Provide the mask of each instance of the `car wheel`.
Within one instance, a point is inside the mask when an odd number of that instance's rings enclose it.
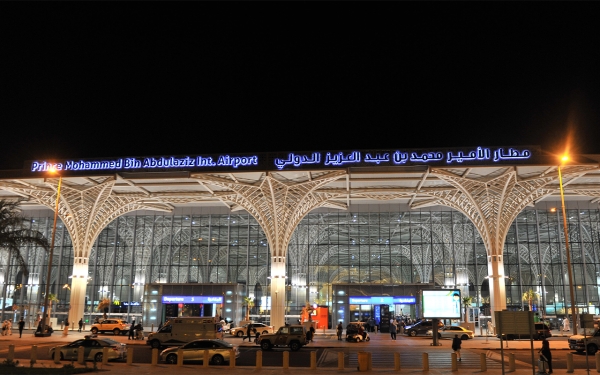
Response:
[[[263,351],[267,351],[271,349],[271,345],[269,341],[267,340],[263,340],[261,343],[261,348]]]
[[[91,331],[93,334],[97,334],[98,333],[98,329],[94,327],[94,328],[91,329]]]
[[[159,349],[161,346],[160,342],[157,340],[152,340],[151,343],[150,342],[152,348]]]
[[[212,357],[211,363],[214,365],[223,365],[225,361],[224,362],[224,358],[220,355],[216,355]]]
[[[300,342],[293,341],[295,342],[291,342],[289,346],[292,351],[296,351],[300,350],[301,346],[299,343]]]
[[[438,334],[438,338],[441,339],[442,337],[442,336],[439,332]]]
[[[461,340],[467,340],[469,339],[468,335],[464,334],[461,336]]]
[[[270,333],[266,330],[262,331],[262,334],[266,334]]]
[[[587,346],[587,351],[589,355],[593,355],[598,351],[598,347],[594,344],[591,344]]]
[[[168,354],[165,360],[166,363],[171,364],[176,364],[177,362],[177,355],[175,354]]]
[[[95,362],[102,362],[103,358],[103,353],[99,352],[101,353],[97,353],[94,357]]]
[[[113,334],[115,335],[119,335],[120,331],[120,329],[116,328],[113,330]]]
[[[418,333],[414,330],[411,330],[409,333],[409,334],[411,337],[415,337],[417,334]]]
[[[239,331],[236,333],[237,338],[238,337],[239,338],[243,337],[244,333],[245,332]]]
[[[365,341],[370,341],[370,337],[368,336]]]

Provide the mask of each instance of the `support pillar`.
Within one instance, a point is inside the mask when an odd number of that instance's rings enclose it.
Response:
[[[491,312],[506,310],[506,294],[505,281],[503,257],[502,255],[493,255],[488,257],[488,272],[489,278],[490,300]]]
[[[271,265],[271,317],[270,324],[276,330],[285,324],[286,292],[285,257],[273,257]]]
[[[88,258],[75,257],[74,261],[72,278],[71,281],[70,308],[68,318],[70,322],[77,322],[84,317],[85,307],[85,300],[87,284],[88,270]]]

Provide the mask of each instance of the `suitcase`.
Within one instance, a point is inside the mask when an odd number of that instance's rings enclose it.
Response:
[[[548,365],[547,361],[542,358],[541,357],[538,361],[538,373],[541,374],[546,374],[548,369]]]

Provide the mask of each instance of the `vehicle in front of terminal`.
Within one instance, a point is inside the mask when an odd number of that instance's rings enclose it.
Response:
[[[535,340],[542,340],[546,338],[552,337],[552,334],[548,325],[540,322],[541,323],[534,323],[534,332],[532,337],[528,334],[512,334],[508,333],[502,335],[502,339],[505,340],[532,339]],[[501,338],[499,332],[496,336],[497,338]]]
[[[232,350],[235,354],[235,358],[238,358],[240,353],[238,347],[220,339],[198,339],[190,342],[180,347],[167,348],[160,353],[160,360],[169,364],[176,364],[178,360],[178,351],[182,349],[184,362],[198,362],[203,363],[204,359],[204,352],[208,350],[208,360],[210,364],[217,365],[221,365],[230,361]]]
[[[279,330],[275,333],[264,334],[259,336],[257,344],[258,344],[264,352],[270,350],[274,347],[288,347],[293,351],[297,351],[301,349],[301,347],[307,344],[306,335],[306,330],[304,326],[297,324],[299,325],[287,325],[279,328]]]
[[[593,355],[597,353],[600,347],[600,329],[596,328],[581,328],[581,334],[573,335],[569,337],[568,342],[569,348],[576,351],[581,353],[587,350],[588,355]]]
[[[160,330],[149,334],[146,342],[153,348],[159,348],[169,346],[181,346],[198,339],[217,339],[221,334],[222,327],[220,322],[217,317],[178,317],[167,320]]]
[[[474,339],[474,332],[464,327],[460,326],[446,326],[438,329],[438,338],[444,338],[453,339],[457,335],[461,340]],[[428,330],[426,333],[427,336],[433,336],[433,330]]]
[[[229,332],[232,336],[241,337],[247,336],[247,330],[250,329],[252,338],[254,334],[253,330],[255,329],[257,333],[261,334],[274,333],[274,326],[269,326],[263,323],[258,323],[254,322],[252,323],[245,324],[239,327],[232,328]]]
[[[84,351],[84,360],[91,360],[97,362],[101,362],[103,359],[103,349],[108,346],[108,360],[113,360],[126,359],[127,355],[127,348],[126,344],[120,343],[111,339],[106,338],[86,337],[86,338],[74,341],[68,344],[60,346],[56,346],[49,349],[49,354],[51,358],[54,358],[55,352],[57,350],[61,351],[59,355],[61,360],[77,360],[78,358],[80,347],[82,347]]]
[[[426,335],[429,330],[432,330],[433,326],[433,320],[421,320],[411,325],[406,326],[404,330],[405,334],[414,337],[418,335]],[[444,327],[444,324],[440,321],[438,321],[438,330]]]
[[[91,327],[90,326],[90,331],[94,334],[100,333],[111,332],[115,335],[123,334],[127,334],[130,329],[130,324],[120,319],[115,319],[109,318],[111,319],[105,319],[96,323],[93,323]]]

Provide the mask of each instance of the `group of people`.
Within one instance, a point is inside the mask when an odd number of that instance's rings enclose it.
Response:
[[[5,320],[2,324],[2,330],[1,335],[3,336],[12,335],[12,322],[9,320]]]
[[[130,327],[128,333],[128,340],[144,339],[143,338],[143,327],[141,323],[141,322],[136,325],[136,323],[135,318],[130,325]],[[160,330],[161,326],[157,329]],[[162,326],[162,321],[161,324]]]

